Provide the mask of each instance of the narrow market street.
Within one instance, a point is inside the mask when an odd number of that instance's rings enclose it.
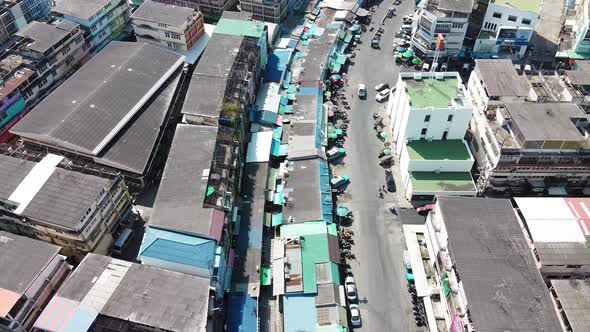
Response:
[[[363,324],[361,328],[354,330],[373,331],[412,331],[417,329],[412,317],[412,311],[403,268],[402,257],[404,242],[400,218],[388,211],[393,205],[399,209],[398,193],[387,193],[383,199],[379,199],[379,188],[385,184],[385,171],[378,163],[378,154],[384,145],[377,137],[373,127],[373,112],[380,112],[383,116],[387,102],[379,103],[375,101],[375,85],[386,82],[391,86],[395,85],[399,71],[407,68],[397,66],[393,60],[391,44],[395,34],[400,28],[403,16],[413,12],[414,2],[407,0],[397,7],[397,16],[386,20],[384,25],[385,31],[381,40],[381,49],[374,49],[369,46],[373,32],[367,31],[361,36],[362,44],[357,46],[354,62],[348,69],[346,95],[351,106],[350,115],[351,120],[345,146],[347,153],[344,163],[333,168],[335,175],[345,174],[350,176],[351,184],[338,202],[347,206],[353,211],[355,220],[351,228],[355,233],[352,251],[357,257],[350,264],[358,287],[359,303]],[[373,14],[373,24],[376,30],[391,4],[382,2]],[[365,100],[360,100],[357,95],[358,84],[366,84],[368,95]]]

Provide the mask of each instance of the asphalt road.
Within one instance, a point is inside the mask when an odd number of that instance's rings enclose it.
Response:
[[[353,251],[357,258],[350,263],[357,284],[363,327],[354,330],[365,331],[416,331],[402,263],[402,255],[404,244],[401,221],[388,210],[391,206],[397,206],[397,194],[387,194],[383,200],[379,198],[379,189],[385,182],[385,173],[383,168],[378,165],[378,153],[383,147],[383,143],[379,141],[374,130],[372,114],[378,111],[382,112],[386,104],[376,103],[374,86],[385,81],[393,86],[401,68],[394,63],[391,44],[395,34],[399,29],[403,15],[413,12],[413,0],[404,0],[401,6],[397,6],[397,17],[385,20],[385,32],[382,38],[380,50],[370,48],[372,32],[366,31],[361,38],[363,42],[357,48],[355,62],[348,70],[346,92],[351,107],[348,137],[345,144],[347,155],[343,164],[333,168],[334,174],[346,174],[350,176],[351,183],[339,202],[346,205],[353,211],[355,220],[351,228],[355,231]],[[378,26],[391,4],[383,1],[373,14],[373,22]],[[359,100],[355,93],[359,83],[367,84],[368,96],[366,100]]]

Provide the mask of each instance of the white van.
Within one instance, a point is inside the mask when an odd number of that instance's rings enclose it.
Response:
[[[411,32],[412,30],[412,25],[408,24],[404,24],[401,26],[401,30],[404,31],[406,31]]]

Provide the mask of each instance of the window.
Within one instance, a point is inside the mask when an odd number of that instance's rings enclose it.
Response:
[[[501,13],[495,12],[494,12],[492,16],[495,18],[501,19],[502,15]]]
[[[463,28],[464,24],[465,23],[453,23],[452,26],[453,29],[459,29]]]
[[[426,115],[424,119],[424,122],[429,122],[430,120],[431,115],[430,117],[430,115]]]
[[[446,140],[448,135],[448,130],[445,130],[443,133],[442,140]]]
[[[159,23],[158,26],[164,28],[168,27],[168,25],[163,23]]]
[[[508,18],[509,21],[515,22],[517,21],[517,17],[515,16],[509,15]]]
[[[524,19],[521,20],[522,24],[529,25],[531,24],[531,20],[529,19],[522,18]]]
[[[168,38],[172,37],[171,36],[171,34],[169,32],[165,32],[165,36]]]
[[[451,114],[449,115],[448,116],[447,121],[450,122],[453,120],[453,115]]]
[[[427,128],[422,128],[421,133],[422,137],[423,136],[427,134]]]
[[[65,47],[63,48],[61,53],[63,54],[61,55],[66,55],[70,50],[71,49],[70,46]]]

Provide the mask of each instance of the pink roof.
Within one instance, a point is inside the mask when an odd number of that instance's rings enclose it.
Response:
[[[21,296],[20,294],[1,288],[0,289],[0,318],[5,318],[12,308],[14,306]]]

